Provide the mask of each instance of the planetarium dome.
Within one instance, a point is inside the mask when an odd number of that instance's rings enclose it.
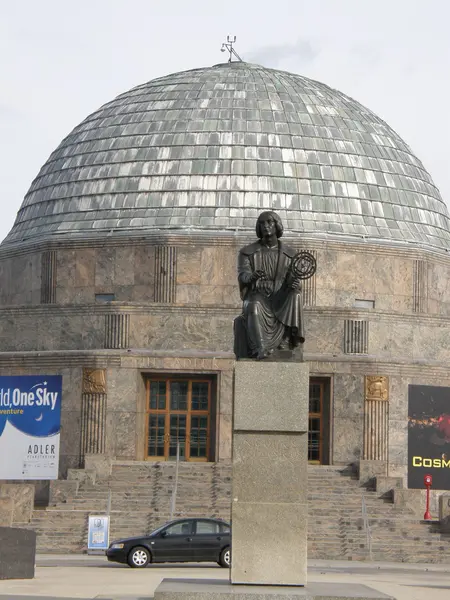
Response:
[[[326,85],[301,76],[239,61],[167,75],[136,87],[112,100],[88,117],[67,136],[49,158],[31,185],[3,247],[64,237],[140,236],[163,230],[191,231],[254,231],[255,216],[268,207],[279,212],[289,233],[303,232],[309,236],[359,238],[390,243],[413,243],[446,249],[450,248],[449,216],[446,207],[428,172],[403,140],[381,119],[356,101]]]

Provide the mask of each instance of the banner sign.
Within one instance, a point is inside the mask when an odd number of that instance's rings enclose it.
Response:
[[[424,474],[432,475],[433,481],[433,489],[450,490],[450,388],[418,385],[409,385],[408,396],[408,487],[417,489],[424,488]]]
[[[109,543],[109,516],[89,516],[88,525],[88,550],[104,550],[108,549]]]
[[[62,376],[40,376],[0,376],[0,479],[45,480],[58,478],[58,474],[62,388]]]

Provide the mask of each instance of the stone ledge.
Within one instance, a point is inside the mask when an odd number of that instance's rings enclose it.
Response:
[[[79,480],[55,480],[50,482],[50,494],[49,503],[52,504],[61,503],[65,503],[78,493],[79,485]]]
[[[34,484],[27,483],[6,483],[0,484],[0,498],[7,498],[11,500],[12,506],[12,517],[11,524],[16,523],[26,523],[31,520],[34,507],[35,489]]]
[[[364,585],[358,584],[313,582],[304,587],[243,585],[232,585],[226,580],[212,580],[206,579],[202,580],[188,579],[164,579],[154,592],[154,600],[223,600],[227,597],[237,600],[346,600],[394,600],[392,596],[386,595]]]
[[[13,520],[13,513],[14,507],[12,498],[7,497],[0,497],[0,527],[4,526],[5,527],[11,527]]]
[[[375,488],[377,492],[382,496],[392,495],[393,489],[403,489],[403,477],[375,476]]]
[[[386,461],[381,461],[369,460],[361,459],[359,463],[359,480],[361,485],[371,485],[375,484],[376,478],[382,476],[386,476],[387,470],[387,465]]]
[[[236,248],[248,242],[250,234],[254,238],[254,230],[184,230],[178,231],[170,230],[151,230],[144,233],[139,231],[133,232],[129,230],[113,235],[95,233],[91,237],[85,234],[73,235],[69,238],[64,234],[55,235],[45,239],[38,237],[5,245],[0,248],[0,260],[28,254],[52,250],[69,250],[88,248],[103,248],[169,245],[183,247],[195,245],[199,247],[224,246]],[[337,250],[344,252],[383,255],[397,258],[402,257],[413,259],[427,259],[442,264],[448,264],[448,255],[444,249],[424,244],[412,244],[408,242],[380,240],[373,238],[368,239],[359,235],[331,234],[318,235],[303,233],[299,244],[299,236],[289,232],[284,235],[284,239],[298,249]]]

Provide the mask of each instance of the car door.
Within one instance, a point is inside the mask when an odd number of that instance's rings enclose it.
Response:
[[[192,543],[193,522],[190,520],[182,520],[169,525],[158,533],[156,537],[151,539],[150,545],[153,555],[154,562],[188,562],[194,560],[194,555]]]
[[[221,532],[220,522],[206,519],[195,519],[194,524],[193,544],[194,561],[206,561],[217,562],[222,544],[223,535]]]

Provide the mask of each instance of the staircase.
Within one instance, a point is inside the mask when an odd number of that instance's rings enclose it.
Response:
[[[378,561],[450,563],[450,535],[441,534],[437,524],[423,524],[411,513],[395,506],[374,491],[362,488],[351,470],[328,466],[308,466],[309,510],[308,558],[325,559],[372,560]],[[137,535],[150,531],[170,518],[171,497],[175,476],[175,463],[115,462],[110,477],[94,482],[86,479],[80,484],[78,492],[65,502],[58,502],[44,509],[34,511],[30,526],[38,532],[38,552],[82,552],[87,550],[87,520],[89,514],[105,514],[110,501],[111,530],[110,539]],[[219,463],[180,463],[179,468],[178,491],[174,517],[193,516],[215,516],[229,520],[231,499],[231,465]],[[364,497],[372,539],[370,549],[362,513],[362,501]]]

